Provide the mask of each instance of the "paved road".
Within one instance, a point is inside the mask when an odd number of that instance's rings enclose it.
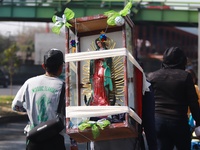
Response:
[[[25,150],[25,136],[23,132],[23,130],[27,122],[28,121],[20,121],[22,122],[8,123],[1,123],[0,126],[0,150]],[[66,150],[69,150],[69,138],[66,134],[65,140],[66,146]],[[82,144],[78,144],[78,146],[79,150],[86,150],[86,144],[84,143]]]
[[[3,150],[25,150],[25,137],[23,133],[23,129],[25,125],[25,123],[19,122],[17,123],[1,123],[0,126],[0,149]]]
[[[20,89],[21,85],[13,85],[12,87],[10,86],[7,88],[2,88],[4,87],[0,86],[0,95],[16,95],[17,91]]]

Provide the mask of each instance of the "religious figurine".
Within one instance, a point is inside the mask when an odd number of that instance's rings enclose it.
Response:
[[[86,104],[86,105],[97,106],[103,106],[114,105],[115,103],[115,95],[111,100],[110,97],[110,92],[113,91],[113,84],[111,76],[112,62],[112,58],[102,58],[98,59],[92,60],[90,62],[90,82],[92,91],[91,96],[87,102],[86,95],[84,99]],[[105,34],[101,34],[100,37],[95,40],[96,48],[97,51],[102,50],[108,50],[107,46],[106,45],[107,38]]]

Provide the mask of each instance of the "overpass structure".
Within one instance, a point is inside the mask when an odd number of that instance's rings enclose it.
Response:
[[[0,0],[0,21],[23,21],[46,22],[51,22],[51,19],[54,14],[61,16],[65,8],[67,7],[71,9],[75,12],[75,17],[77,18],[85,16],[89,16],[98,14],[102,14],[107,11],[111,10],[120,11],[128,0]],[[133,4],[132,10],[131,11],[132,17],[135,23],[151,22],[156,23],[160,23],[189,26],[193,26],[198,27],[198,8],[200,8],[200,0],[187,0],[183,1],[179,0],[131,0]]]

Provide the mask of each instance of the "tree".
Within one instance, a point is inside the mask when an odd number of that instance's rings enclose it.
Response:
[[[29,55],[30,60],[31,59],[35,59],[32,56],[32,55],[34,52],[34,42],[35,34],[38,33],[45,33],[45,28],[38,26],[40,27],[28,27],[24,28],[22,32],[19,32],[15,39],[16,42],[18,47],[19,47],[20,51],[20,58],[24,64],[25,63],[26,63],[27,56]]]
[[[9,41],[8,37],[4,36],[1,34],[0,35],[0,52],[1,52],[6,48],[8,47],[9,42],[8,39]]]
[[[18,50],[17,46],[15,45],[17,44],[14,44],[12,45],[7,49],[4,50],[4,56],[3,63],[5,68],[9,74],[10,76],[10,80],[11,92],[11,96],[12,94],[12,88],[13,76],[15,72],[19,66],[20,62],[19,59],[16,54]]]

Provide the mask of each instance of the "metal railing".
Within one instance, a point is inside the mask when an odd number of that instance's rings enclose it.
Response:
[[[8,6],[12,6],[16,7],[19,6],[27,6],[25,7],[32,6],[38,6],[51,7],[55,7],[63,5],[67,5],[67,4],[85,7],[94,7],[92,6],[99,7],[109,7],[107,8],[113,7],[111,8],[117,7],[121,7],[125,5],[129,0],[0,0],[0,7],[1,5],[3,6],[7,5]],[[199,8],[200,8],[200,0],[184,0],[186,1],[178,0],[131,0],[131,1],[133,4],[133,6],[138,6],[136,5],[140,4],[141,8],[152,9],[162,9],[162,8],[166,9],[166,8],[178,10],[193,10]]]
[[[1,0],[0,3],[0,5],[5,6],[27,6],[25,7],[32,6],[42,6],[47,7],[52,6],[56,6],[64,4],[68,4],[67,3],[71,1],[69,0]]]

